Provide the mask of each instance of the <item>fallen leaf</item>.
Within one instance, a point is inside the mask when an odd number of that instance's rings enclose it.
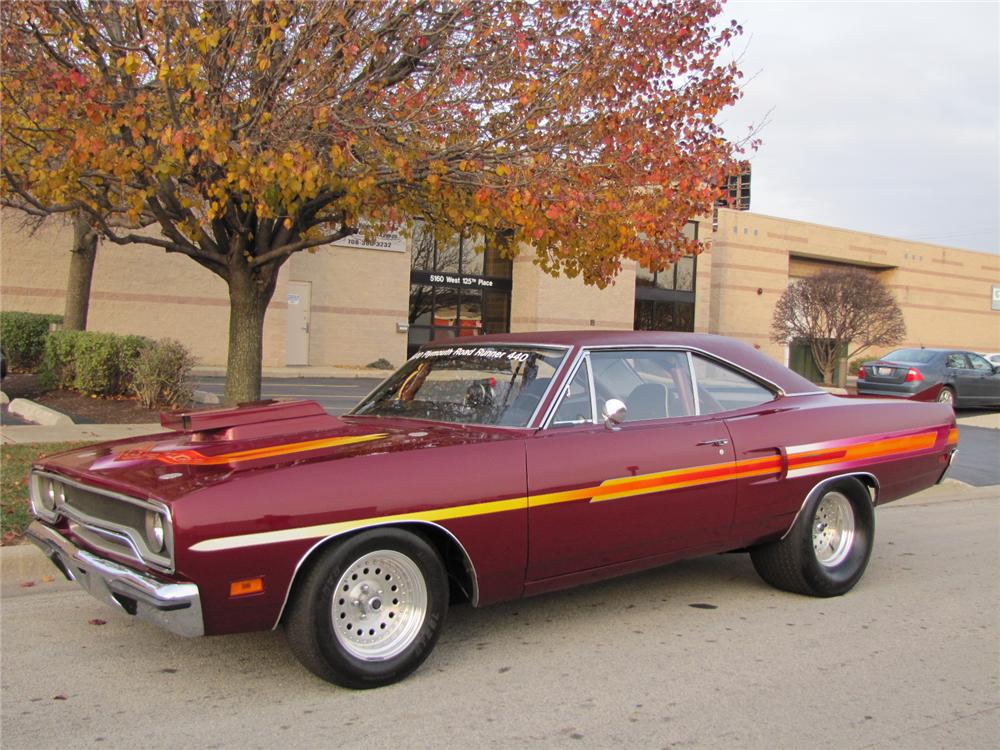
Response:
[[[102,619],[95,618],[88,621],[89,624],[98,626],[107,624],[106,623],[106,621]]]
[[[53,697],[53,700],[67,700],[67,696],[60,694]]]
[[[54,577],[49,575],[44,575],[46,576],[42,576],[41,581],[45,583],[49,583],[55,581]]]
[[[36,586],[34,581],[24,581],[19,584],[23,588],[28,588]]]

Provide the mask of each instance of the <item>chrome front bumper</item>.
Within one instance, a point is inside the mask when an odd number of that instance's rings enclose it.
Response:
[[[74,580],[96,598],[125,612],[151,622],[171,632],[188,637],[204,635],[204,624],[198,586],[192,583],[166,583],[81,549],[57,531],[38,521],[33,521],[27,530],[26,536],[43,551],[68,580]]]

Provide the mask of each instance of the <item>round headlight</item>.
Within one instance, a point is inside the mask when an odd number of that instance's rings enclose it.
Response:
[[[43,508],[51,512],[55,511],[56,502],[57,484],[51,480],[45,480],[41,488],[41,495],[40,500]]]
[[[165,542],[165,535],[163,517],[160,513],[153,511],[147,511],[146,518],[146,537],[149,548],[152,552],[157,553],[163,550]]]

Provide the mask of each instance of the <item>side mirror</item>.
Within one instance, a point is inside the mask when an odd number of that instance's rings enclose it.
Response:
[[[602,411],[602,416],[605,422],[605,426],[610,430],[616,430],[620,429],[619,425],[624,422],[627,416],[627,407],[621,400],[612,398],[607,400],[604,405]]]

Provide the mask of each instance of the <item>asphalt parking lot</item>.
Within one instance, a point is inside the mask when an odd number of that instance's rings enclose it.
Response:
[[[801,748],[830,745],[840,749],[994,748],[1000,732],[1000,621],[995,608],[1000,595],[996,564],[998,490],[950,486],[880,508],[874,554],[864,580],[846,596],[820,600],[776,591],[759,581],[746,554],[716,555],[585,587],[482,609],[453,607],[440,642],[421,670],[397,685],[361,693],[333,687],[308,673],[292,658],[281,631],[185,640],[111,609],[67,582],[4,590],[2,621],[3,747],[7,750],[77,747],[130,748],[331,748],[378,747],[433,748]]]

